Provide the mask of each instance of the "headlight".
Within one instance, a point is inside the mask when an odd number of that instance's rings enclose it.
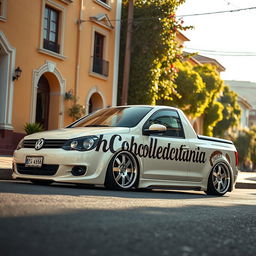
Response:
[[[17,150],[21,149],[23,146],[24,139],[20,140],[20,141],[17,146],[16,149]]]
[[[87,137],[82,137],[69,140],[64,144],[63,149],[66,150],[86,151],[90,150],[96,147],[99,139],[97,136],[85,136]]]

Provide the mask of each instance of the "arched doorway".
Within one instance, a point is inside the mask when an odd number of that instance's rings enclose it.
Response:
[[[49,83],[47,79],[43,74],[40,79],[39,79],[37,92],[36,117],[36,122],[42,124],[43,128],[48,131],[49,113],[50,93],[50,87]]]
[[[94,112],[99,109],[103,108],[103,100],[100,94],[96,92],[92,94],[89,100],[88,113],[90,113]]]
[[[41,78],[43,83],[46,83],[45,78],[48,82],[49,91],[48,108],[48,125],[47,129],[50,130],[59,128],[63,127],[64,121],[64,98],[63,96],[65,92],[66,87],[66,83],[62,76],[60,72],[57,68],[55,63],[50,61],[46,61],[46,63],[38,69],[33,71],[33,88],[32,107],[30,117],[30,122],[32,123],[36,121],[37,112],[37,108],[38,104],[37,105],[38,93],[42,90],[38,87],[41,87]],[[42,85],[42,87],[46,88],[46,85]],[[45,91],[47,95],[47,89],[43,91]]]

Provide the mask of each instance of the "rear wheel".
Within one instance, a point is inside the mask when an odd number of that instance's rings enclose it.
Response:
[[[105,182],[105,186],[110,189],[115,189],[128,190],[134,187],[136,188],[138,181],[138,166],[137,162],[135,158],[130,152],[126,152],[122,151],[122,152],[117,153],[111,160],[109,164],[106,176]]]
[[[208,180],[208,187],[206,193],[206,194],[211,195],[216,195],[221,196],[225,194],[228,190],[230,186],[230,172],[228,166],[224,163],[220,162],[222,163],[218,163],[213,167]]]

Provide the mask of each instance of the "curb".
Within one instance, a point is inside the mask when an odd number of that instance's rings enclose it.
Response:
[[[237,184],[236,182],[235,188],[240,189],[256,189],[256,182],[254,183],[246,183],[238,182]]]
[[[235,188],[240,189],[256,189],[256,182],[254,183],[250,182],[252,183],[241,182],[237,182],[235,186]],[[12,180],[12,169],[0,169],[0,180]]]
[[[5,180],[11,180],[12,178],[12,169],[0,169],[0,179]]]

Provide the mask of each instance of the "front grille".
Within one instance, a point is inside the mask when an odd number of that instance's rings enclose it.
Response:
[[[31,167],[25,167],[25,164],[16,164],[17,168],[17,171],[21,174],[34,175],[38,175],[51,176],[55,175],[59,167],[59,165],[49,165],[43,164],[41,168]]]
[[[52,139],[46,139],[44,142],[44,144],[42,148],[62,148],[62,147],[65,143],[68,140],[62,139],[58,140]],[[35,140],[24,140],[23,145],[24,148],[34,148],[37,141],[37,139]]]

